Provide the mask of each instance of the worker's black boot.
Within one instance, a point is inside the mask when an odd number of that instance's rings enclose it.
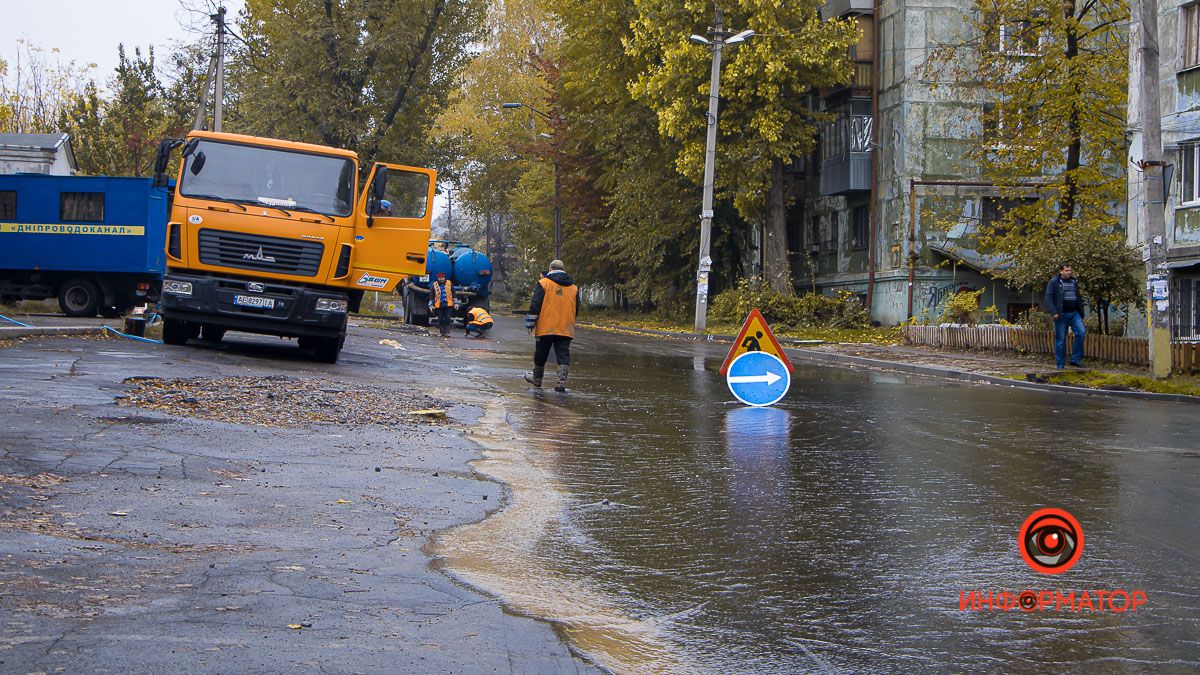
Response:
[[[527,373],[524,378],[527,382],[538,388],[542,387],[544,372],[544,367],[535,367],[531,373]]]
[[[568,377],[569,366],[565,365],[560,365],[558,368],[558,376],[557,383],[554,389],[557,392],[565,392],[567,387],[565,387]]]

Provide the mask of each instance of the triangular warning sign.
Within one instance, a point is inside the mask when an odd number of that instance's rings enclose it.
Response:
[[[791,372],[795,370],[758,309],[754,308],[750,312],[729,353],[719,371],[721,375],[725,375],[730,365],[735,358],[747,352],[754,351],[760,351],[776,355]]]

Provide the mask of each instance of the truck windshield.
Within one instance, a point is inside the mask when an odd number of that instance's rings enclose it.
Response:
[[[354,162],[347,158],[204,140],[200,141],[195,150],[187,157],[179,190],[181,195],[247,204],[258,204],[278,209],[316,212],[325,215],[350,216],[354,196],[355,170]],[[194,173],[193,168],[201,154],[205,158]]]

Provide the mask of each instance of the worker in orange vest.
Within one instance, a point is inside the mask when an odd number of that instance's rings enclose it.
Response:
[[[474,337],[485,338],[487,331],[493,327],[494,323],[489,313],[481,307],[472,307],[468,312],[468,321],[465,327],[465,337]]]
[[[451,282],[444,273],[438,273],[436,282],[431,285],[429,306],[430,310],[436,312],[441,337],[448,337],[451,324],[451,311],[454,306],[454,299]]]
[[[554,260],[550,264],[548,273],[535,286],[529,312],[525,319],[526,328],[536,336],[533,371],[525,375],[526,381],[537,387],[541,387],[549,352],[553,347],[558,368],[558,377],[555,391],[564,393],[569,371],[570,347],[580,302],[580,291],[567,273],[562,260]]]

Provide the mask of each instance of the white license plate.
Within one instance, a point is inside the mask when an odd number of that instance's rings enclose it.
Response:
[[[239,306],[259,308],[272,309],[275,305],[275,300],[271,298],[256,296],[234,295],[233,303]]]
[[[419,277],[420,282],[424,283],[428,282],[430,278],[429,275],[423,275]]]

